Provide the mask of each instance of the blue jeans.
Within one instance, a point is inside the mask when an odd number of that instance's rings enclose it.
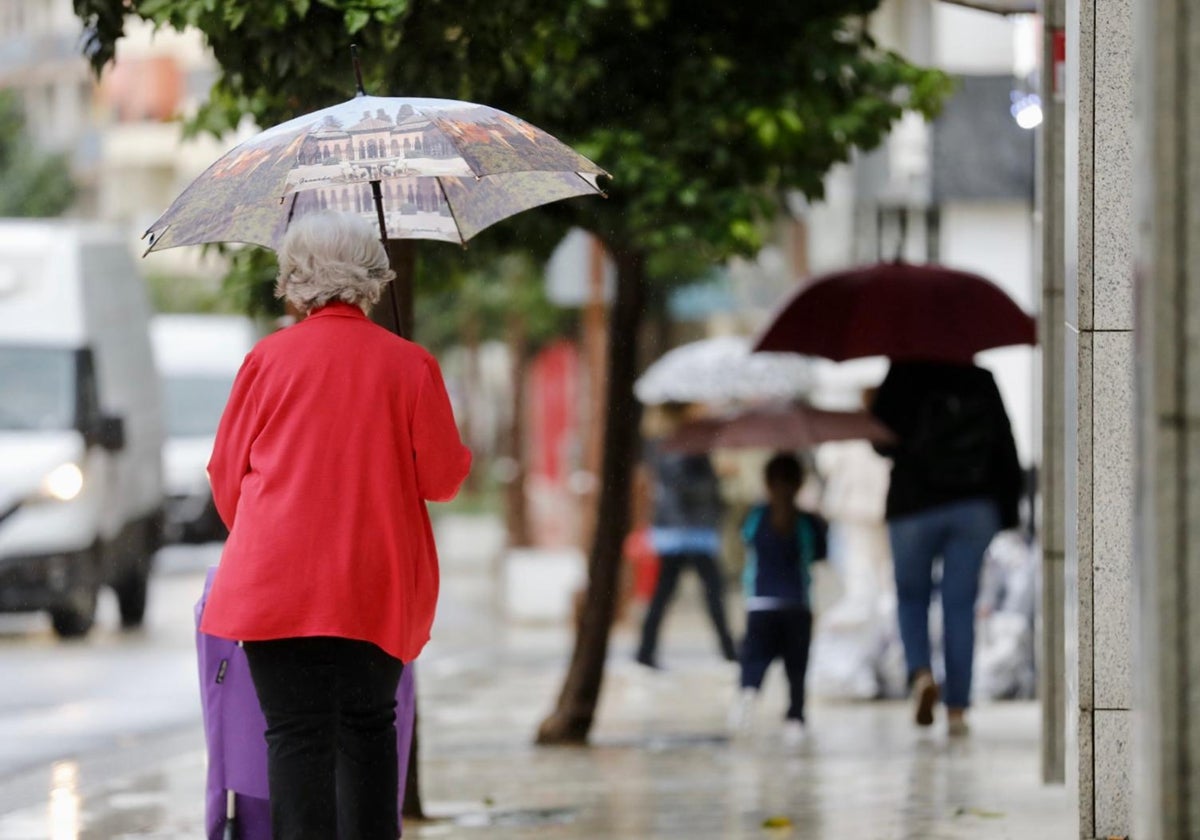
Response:
[[[918,671],[931,668],[928,612],[933,590],[934,559],[942,558],[940,590],[943,612],[945,679],[942,693],[945,706],[952,708],[969,707],[974,647],[975,606],[984,554],[999,528],[999,513],[995,503],[987,499],[974,499],[942,505],[888,521],[897,590],[898,621],[910,677]]]

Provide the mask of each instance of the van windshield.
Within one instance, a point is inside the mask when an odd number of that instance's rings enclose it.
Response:
[[[214,434],[233,384],[233,377],[219,374],[168,375],[164,380],[164,393],[167,433],[171,437],[209,436]]]
[[[75,354],[72,350],[63,348],[8,346],[0,346],[0,431],[30,431],[69,430],[76,426],[76,408]]]

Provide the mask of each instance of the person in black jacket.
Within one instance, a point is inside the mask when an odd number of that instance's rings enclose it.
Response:
[[[934,708],[943,693],[949,732],[953,735],[967,734],[965,711],[969,705],[974,647],[974,612],[984,554],[997,531],[1017,526],[1022,476],[1008,416],[991,373],[970,363],[895,362],[879,387],[870,411],[896,434],[896,443],[876,449],[893,460],[886,510],[897,588],[898,618],[915,705],[916,722],[924,727],[933,723]],[[941,558],[940,586],[944,633],[945,685],[940,689],[932,676],[928,616],[934,583],[934,563]]]

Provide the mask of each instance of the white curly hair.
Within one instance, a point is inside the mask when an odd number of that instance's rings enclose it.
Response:
[[[302,312],[308,313],[332,301],[341,301],[359,306],[366,312],[378,301],[386,284],[395,277],[389,268],[387,255],[375,229],[361,216],[332,211],[320,211],[304,215],[289,227],[278,250],[279,272],[275,289],[276,297],[285,299]]]

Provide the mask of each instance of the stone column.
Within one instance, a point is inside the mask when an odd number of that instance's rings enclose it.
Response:
[[[1081,838],[1128,836],[1131,832],[1131,743],[1132,715],[1131,563],[1134,511],[1133,295],[1131,278],[1134,241],[1132,139],[1133,17],[1131,0],[1068,0],[1065,273],[1066,366],[1065,449],[1067,518],[1065,563],[1067,595],[1067,638],[1078,646],[1068,653],[1068,708],[1074,734]]]
[[[1138,304],[1137,379],[1139,461],[1138,479],[1139,501],[1136,574],[1138,614],[1137,630],[1135,743],[1136,837],[1172,840],[1200,837],[1200,671],[1200,9],[1194,0],[1140,0],[1138,7],[1137,174],[1138,269],[1135,286]]]
[[[1042,369],[1042,437],[1039,473],[1042,574],[1041,620],[1039,626],[1039,694],[1042,711],[1042,776],[1045,783],[1061,783],[1065,780],[1066,756],[1066,661],[1064,563],[1064,436],[1063,425],[1064,391],[1064,161],[1064,79],[1057,74],[1060,38],[1065,29],[1065,0],[1042,0],[1041,11],[1043,22],[1043,43],[1040,82],[1044,120],[1038,135],[1037,210],[1040,220],[1039,258],[1042,295],[1039,334]]]

